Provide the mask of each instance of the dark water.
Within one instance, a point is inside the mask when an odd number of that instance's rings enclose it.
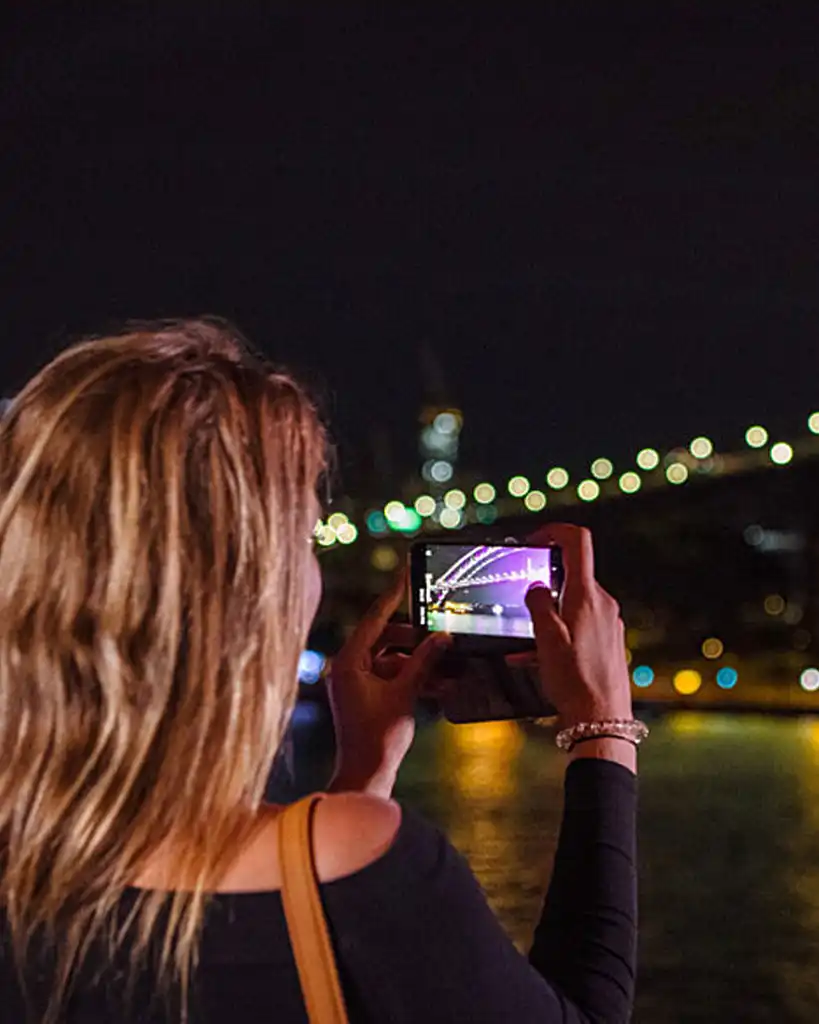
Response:
[[[681,712],[656,721],[641,754],[640,866],[641,878],[641,948],[636,1022],[776,1022],[800,1024],[819,1023],[819,719],[776,718]],[[521,949],[527,948],[550,869],[560,815],[563,762],[547,734],[503,722],[458,727],[437,723],[422,727],[403,771],[396,796],[417,806],[446,830],[454,844],[467,856],[501,922]],[[325,730],[306,725],[298,730],[299,789],[321,783],[327,744]]]

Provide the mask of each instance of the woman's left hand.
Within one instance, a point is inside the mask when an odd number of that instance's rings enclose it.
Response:
[[[332,662],[328,682],[329,695],[335,726],[337,750],[335,772],[330,791],[358,790],[385,797],[391,794],[399,768],[414,739],[415,726],[414,711],[416,700],[429,681],[436,663],[451,640],[446,634],[431,634],[409,655],[379,656],[378,645],[390,619],[402,602],[407,586],[407,573],[402,573],[391,588],[376,601]]]

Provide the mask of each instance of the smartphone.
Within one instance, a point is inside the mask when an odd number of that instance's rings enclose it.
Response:
[[[447,631],[453,638],[452,651],[445,657],[444,673],[453,681],[440,705],[445,716],[452,722],[465,722],[553,716],[556,712],[541,695],[538,671],[534,658],[528,667],[510,664],[506,657],[535,651],[533,623],[525,602],[526,591],[535,582],[545,585],[558,603],[561,598],[564,574],[560,549],[557,545],[534,547],[509,539],[502,543],[478,545],[454,541],[417,541],[410,550],[410,609],[413,627],[422,632]]]

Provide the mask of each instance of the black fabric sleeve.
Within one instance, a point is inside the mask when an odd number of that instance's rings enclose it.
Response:
[[[617,765],[575,762],[567,772],[564,819],[555,872],[530,960],[518,952],[493,914],[468,864],[441,833],[407,808],[395,848],[367,870],[360,886],[322,886],[322,895],[333,934],[343,980],[357,1019],[390,1024],[461,1021],[554,1024],[597,1024],[627,1020],[631,1009],[634,956],[634,916],[635,890],[633,858],[624,869],[624,852],[634,850],[633,832],[635,791]],[[610,799],[620,810],[610,814]],[[356,927],[344,927],[353,918]]]

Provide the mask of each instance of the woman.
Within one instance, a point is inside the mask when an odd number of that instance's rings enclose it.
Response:
[[[325,436],[311,403],[290,377],[272,371],[221,321],[202,319],[140,326],[125,334],[86,341],[63,352],[32,379],[8,410],[0,428],[0,1000],[3,1021],[150,1022],[298,1021],[306,1019],[281,907],[277,832],[279,808],[261,803],[267,774],[294,705],[297,665],[322,590],[311,538],[318,515],[317,484],[325,467]],[[569,754],[564,821],[551,885],[529,959],[519,954],[498,926],[465,862],[436,829],[389,799],[396,773],[411,741],[413,696],[432,673],[440,641],[423,643],[389,684],[379,678],[372,651],[402,595],[400,582],[365,618],[336,660],[332,684],[339,753],[332,795],[319,804],[313,825],[317,867],[351,1021],[624,1021],[631,1011],[635,946],[635,747],[623,737],[583,741]],[[560,617],[545,589],[529,593],[545,687],[565,725],[631,717],[630,694],[618,608],[594,581],[590,538],[584,530],[554,526],[541,535],[563,545],[567,579]]]

